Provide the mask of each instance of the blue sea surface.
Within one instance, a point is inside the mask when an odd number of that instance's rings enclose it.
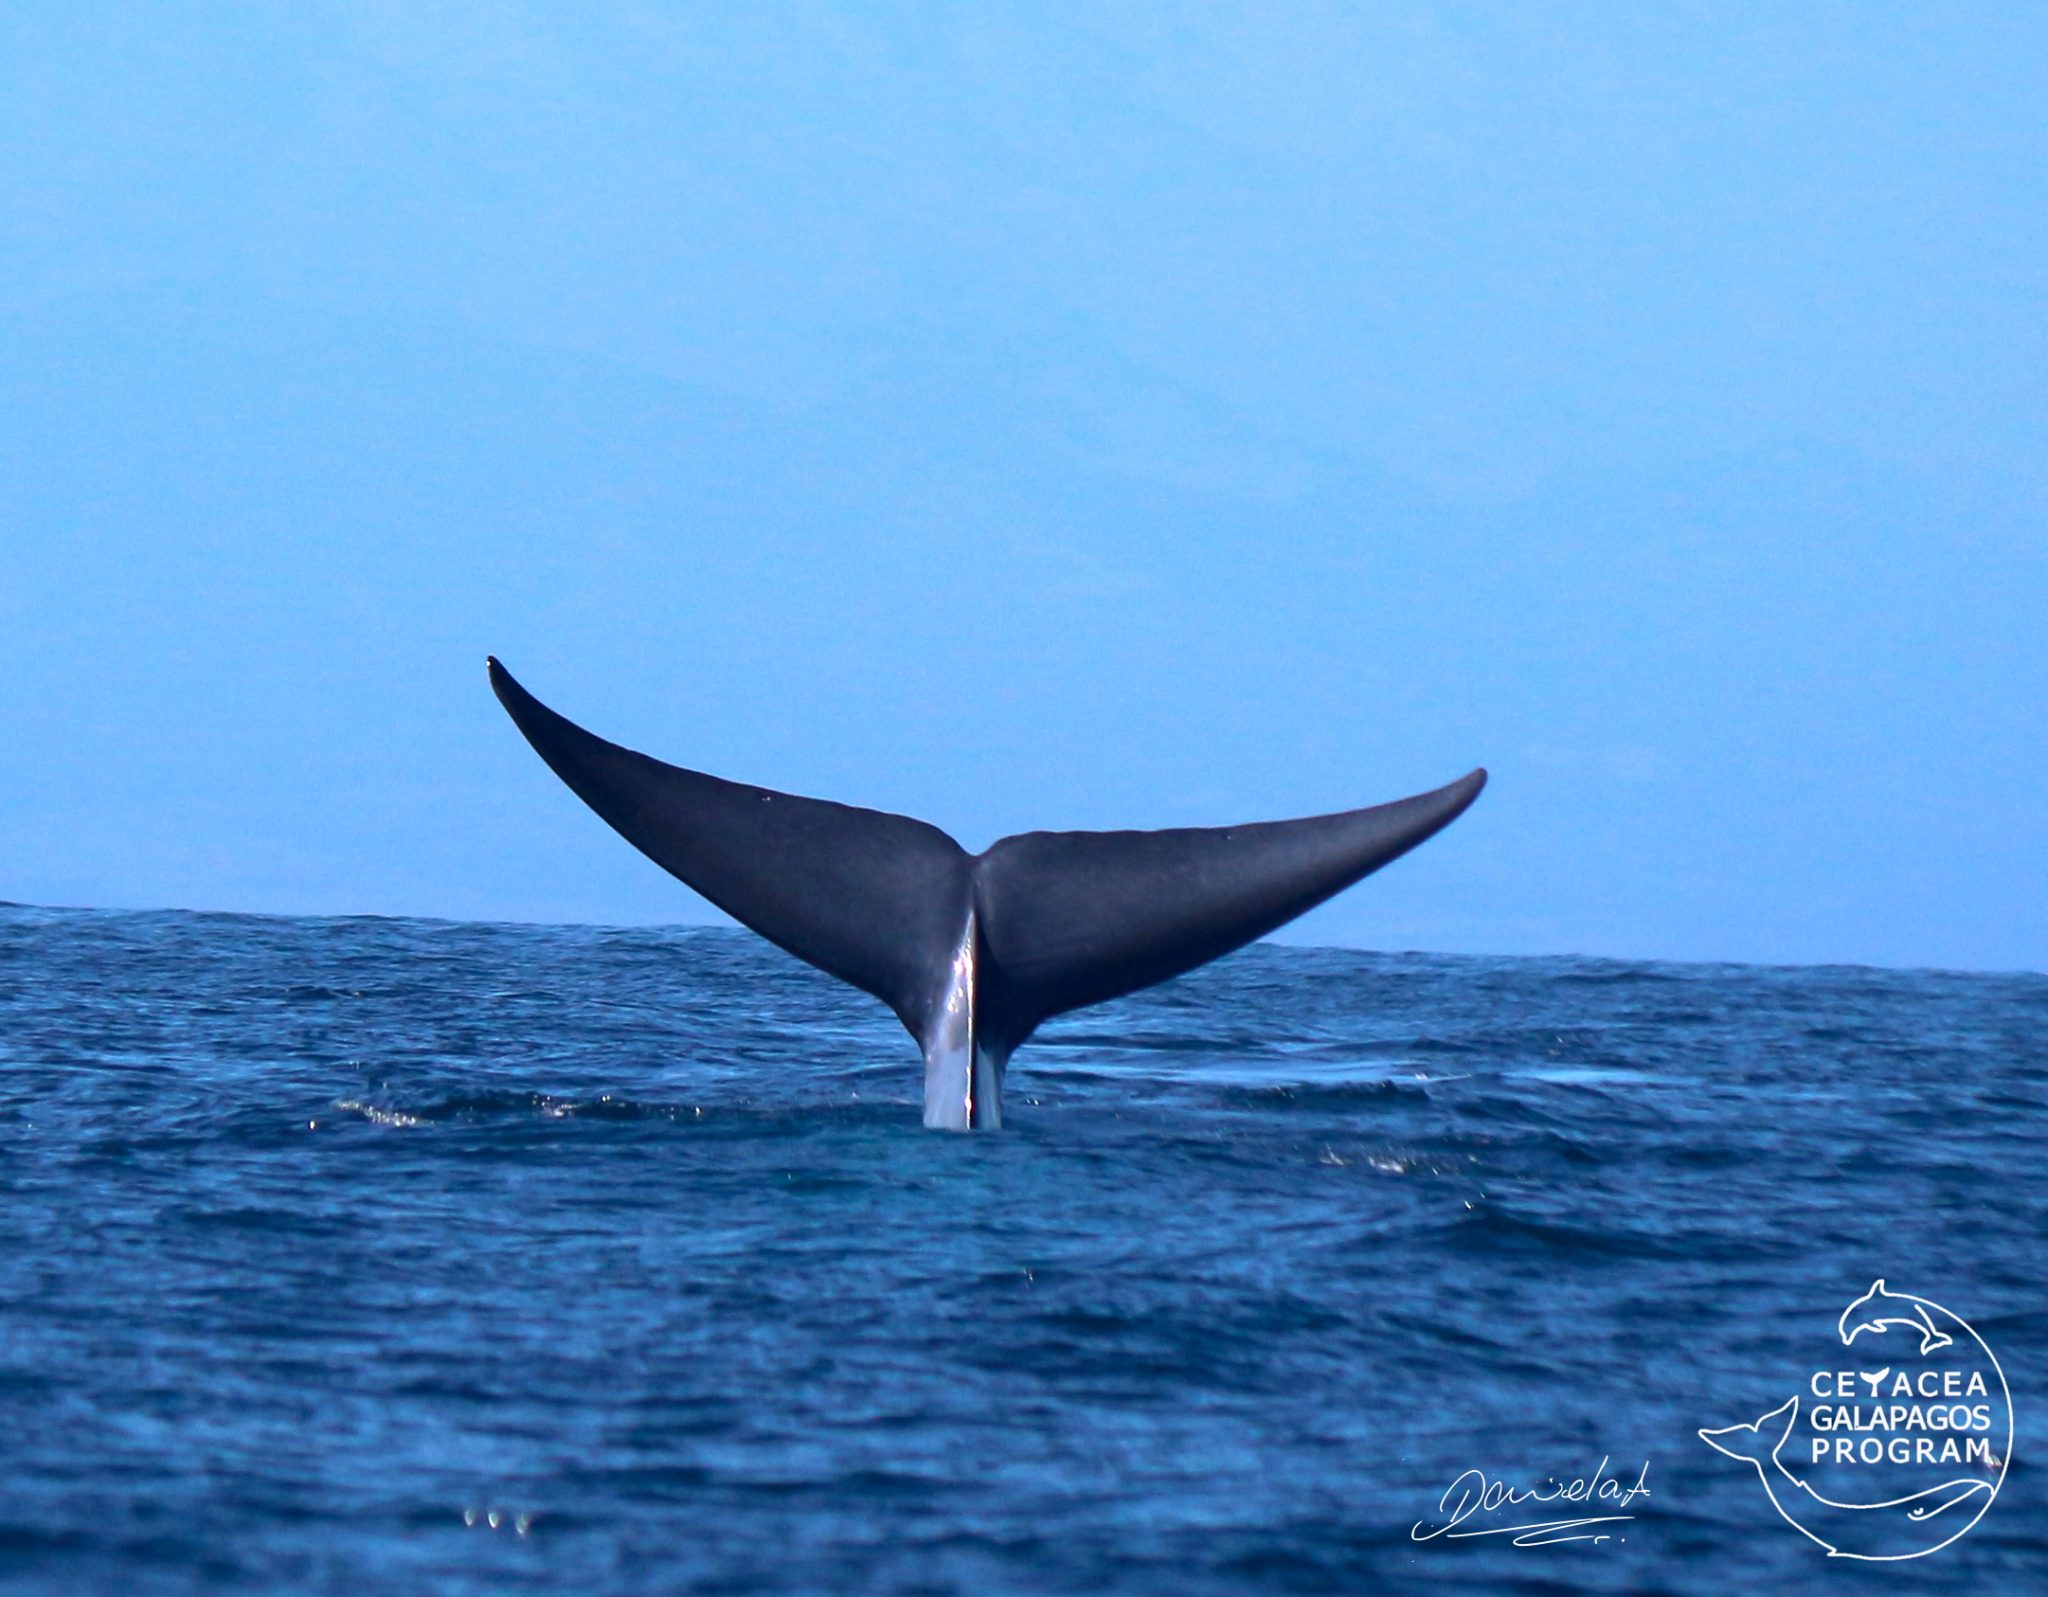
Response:
[[[882,1007],[741,933],[47,910],[0,907],[0,1588],[84,1592],[1780,1592],[1795,1589],[2016,1593],[2048,1590],[2048,1511],[2038,1429],[2048,1368],[2048,977],[1255,949],[1162,988],[1051,1023],[1012,1063],[1002,1133],[961,1137],[923,1131],[916,1051]],[[1903,1566],[1832,1559],[1773,1512],[1756,1471],[1705,1446],[1696,1431],[1755,1420],[1828,1356],[1838,1314],[1877,1278],[1957,1311],[1998,1355],[2018,1414],[2018,1440],[1990,1511],[1955,1544]],[[1521,1548],[1506,1535],[1418,1540],[1465,1471],[1525,1487],[1595,1476],[1650,1488],[1583,1539]],[[1537,1503],[1501,1525],[1569,1512]]]

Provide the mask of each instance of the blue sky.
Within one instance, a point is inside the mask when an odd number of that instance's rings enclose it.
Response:
[[[709,910],[611,836],[531,757],[485,689],[486,651],[573,719],[680,764],[931,818],[971,847],[1028,828],[1225,823],[1378,802],[1488,764],[1492,788],[1453,831],[1292,929],[1292,939],[1454,950],[2048,968],[2048,536],[2048,20],[2023,7],[1192,6],[112,5],[28,1],[0,15],[0,897],[40,902],[628,922],[709,919]]]

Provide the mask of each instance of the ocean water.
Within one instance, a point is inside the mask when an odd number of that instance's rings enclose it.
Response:
[[[2048,1356],[2048,977],[1254,949],[1164,988],[1051,1024],[1012,1064],[1003,1133],[965,1138],[922,1131],[915,1050],[881,1007],[740,933],[62,911],[0,907],[0,1589],[96,1592],[1631,1592],[2048,1591],[2041,1421]],[[1696,1430],[1755,1420],[1842,1352],[1836,1317],[1879,1276],[1968,1320],[2007,1376],[2018,1425],[1994,1502],[1960,1541],[1903,1565],[1830,1558],[1773,1510],[1760,1473],[1705,1446]],[[1648,1495],[1475,1512],[1458,1530],[1603,1515],[1573,1541],[1439,1534],[1452,1481],[1471,1471],[1523,1488],[1597,1477]]]

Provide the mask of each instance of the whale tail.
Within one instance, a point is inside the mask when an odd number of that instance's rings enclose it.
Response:
[[[1750,1423],[1718,1429],[1700,1429],[1697,1433],[1708,1445],[1732,1458],[1750,1461],[1761,1465],[1773,1459],[1797,1422],[1800,1401],[1796,1396]]]
[[[668,765],[594,736],[537,701],[493,657],[488,670],[497,696],[528,741],[563,781],[629,842],[726,913],[790,953],[878,997],[894,1011],[927,1054],[927,1124],[964,1129],[999,1124],[1003,1061],[1047,1018],[1168,980],[1263,936],[1418,845],[1463,813],[1486,783],[1483,769],[1417,797],[1341,814],[1224,828],[1105,832],[1037,832],[1006,838],[974,857],[938,828],[913,819],[759,788]]]

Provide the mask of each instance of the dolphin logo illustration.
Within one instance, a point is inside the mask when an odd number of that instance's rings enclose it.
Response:
[[[1865,1332],[1881,1332],[1895,1325],[1921,1334],[1920,1354],[1924,1356],[1952,1345],[1952,1338],[1935,1327],[1924,1300],[1890,1292],[1884,1279],[1879,1278],[1865,1294],[1852,1302],[1845,1310],[1839,1322],[1839,1334],[1844,1346],[1852,1344],[1856,1336]]]
[[[625,839],[732,917],[788,952],[883,1000],[924,1052],[926,1126],[960,1131],[1000,1126],[1002,1076],[1009,1056],[1045,1019],[1168,980],[1264,936],[1435,835],[1473,803],[1487,780],[1483,769],[1414,798],[1338,814],[1225,828],[1103,832],[1035,832],[1006,838],[972,857],[940,829],[913,819],[754,787],[671,766],[598,738],[539,703],[493,658],[487,663],[494,692],[528,741],[560,778]]]
[[[1697,1431],[1701,1439],[1721,1453],[1753,1464],[1774,1507],[1785,1521],[1834,1556],[1883,1561],[1915,1556],[1940,1540],[1937,1518],[1965,1504],[1980,1504],[1995,1489],[1992,1482],[1964,1477],[1900,1498],[1869,1504],[1844,1503],[1823,1496],[1784,1464],[1780,1454],[1798,1419],[1800,1399],[1796,1396],[1748,1424]]]

